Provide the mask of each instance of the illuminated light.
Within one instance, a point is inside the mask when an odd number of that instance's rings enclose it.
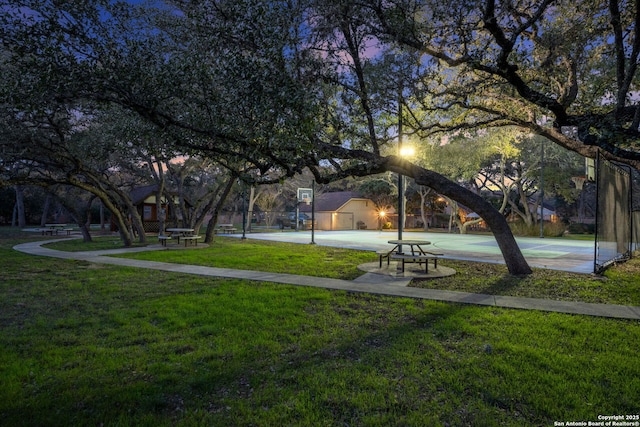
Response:
[[[402,147],[400,150],[400,156],[404,158],[408,157],[412,157],[415,153],[415,149],[411,146],[402,146]]]

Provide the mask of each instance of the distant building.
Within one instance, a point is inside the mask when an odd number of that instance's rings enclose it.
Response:
[[[378,226],[378,212],[374,203],[371,199],[365,198],[354,192],[332,192],[316,195],[315,200],[315,223],[316,229],[323,230],[343,230],[366,229],[376,229]],[[311,205],[300,203],[299,208],[300,212],[311,216]]]
[[[554,223],[558,222],[559,219],[557,214],[555,210],[553,210],[543,207],[542,212],[543,217],[543,221]],[[540,207],[536,207],[536,217],[539,221],[540,217]]]
[[[142,220],[144,229],[146,233],[155,233],[159,232],[159,213],[164,215],[165,224],[170,221],[176,221],[177,215],[171,211],[173,205],[168,203],[165,196],[161,196],[161,212],[158,212],[156,202],[158,195],[158,184],[153,184],[134,188],[130,193],[130,197],[138,212]],[[178,205],[178,194],[170,194],[175,204]]]

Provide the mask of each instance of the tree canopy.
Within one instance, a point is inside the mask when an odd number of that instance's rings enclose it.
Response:
[[[393,0],[376,2],[369,8],[376,14],[375,29],[388,36],[389,40],[422,53],[434,69],[441,70],[441,77],[426,84],[430,99],[441,107],[462,111],[445,123],[428,123],[427,130],[455,127],[475,127],[479,124],[497,126],[511,124],[526,128],[586,157],[594,157],[597,146],[606,157],[638,167],[640,158],[640,112],[637,69],[640,50],[640,6],[637,2],[588,0],[584,1],[499,1],[493,0],[440,2],[433,0]]]
[[[64,1],[38,0],[4,0],[0,19],[1,67],[6,81],[2,89],[3,155],[6,177],[17,178],[8,164],[49,161],[45,142],[68,140],[81,126],[76,119],[98,120],[102,112],[114,105],[137,116],[162,134],[161,152],[201,156],[213,160],[250,183],[277,182],[309,168],[318,183],[388,171],[401,173],[475,210],[492,228],[512,274],[530,272],[502,215],[480,196],[437,173],[396,156],[398,134],[404,132],[419,141],[430,135],[480,127],[518,126],[590,158],[599,146],[607,157],[639,166],[637,146],[640,111],[635,96],[640,38],[637,33],[640,13],[637,3],[612,1],[478,1],[392,0],[365,2],[338,0],[257,1],[154,1],[143,5],[111,0]],[[57,155],[67,146],[59,145],[53,151]],[[69,169],[60,169],[60,176],[69,176]],[[100,141],[99,130],[90,140]],[[84,174],[74,175],[84,183]]]

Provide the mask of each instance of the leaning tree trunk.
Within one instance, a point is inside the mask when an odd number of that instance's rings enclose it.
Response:
[[[139,243],[146,243],[147,241],[143,223],[139,213],[136,207],[133,203],[129,198],[123,198],[123,202],[128,207],[130,223],[129,228],[132,234],[138,233],[138,239]]]
[[[428,219],[426,213],[425,209],[427,197],[431,192],[433,190],[424,186],[419,186],[419,193],[421,200],[421,204],[420,208],[421,214],[421,218],[423,222],[423,231],[428,231],[429,227]]]
[[[487,224],[495,238],[501,251],[510,274],[515,275],[522,275],[531,274],[532,271],[517,244],[510,228],[504,216],[489,203],[477,194],[462,187],[441,175],[401,160],[387,158],[391,161],[389,166],[414,178],[417,184],[428,186],[437,192],[474,210]],[[400,170],[395,166],[401,166]]]
[[[20,185],[15,185],[16,202],[14,212],[14,219],[17,221],[12,221],[12,225],[20,227],[26,227],[26,219],[24,203],[24,188]]]
[[[234,182],[236,178],[235,176],[231,176],[223,188],[222,192],[219,197],[212,212],[212,217],[207,227],[206,232],[205,239],[205,243],[212,243],[214,236],[214,229],[218,219],[221,210],[223,205],[231,191],[234,185]]]
[[[51,197],[53,197],[49,194],[47,194],[45,198],[44,204],[43,206],[41,219],[40,224],[41,227],[45,227],[45,225],[48,221],[47,220],[49,211],[51,204]]]

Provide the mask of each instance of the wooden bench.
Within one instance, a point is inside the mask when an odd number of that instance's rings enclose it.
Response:
[[[73,230],[72,228],[66,228],[62,230],[65,231],[67,235],[70,235]]]
[[[159,235],[158,238],[163,247],[167,245],[167,241],[172,239],[171,236],[161,235]]]
[[[402,254],[392,253],[389,257],[393,259],[400,260],[402,265],[402,272],[406,271],[405,270],[405,263],[407,262],[416,263],[420,264],[424,262],[425,266],[425,273],[428,273],[428,260],[432,259],[434,263],[434,268],[437,268],[437,260],[441,254],[424,253],[422,254]]]
[[[185,248],[186,247],[188,242],[191,241],[197,246],[198,239],[202,238],[202,236],[196,235],[192,236],[181,236],[180,239],[184,240],[185,244]]]
[[[36,229],[36,231],[40,231],[41,232],[43,236],[47,234],[53,236],[54,231],[55,231],[57,235],[57,230],[51,229],[52,228],[47,228],[45,229]]]

